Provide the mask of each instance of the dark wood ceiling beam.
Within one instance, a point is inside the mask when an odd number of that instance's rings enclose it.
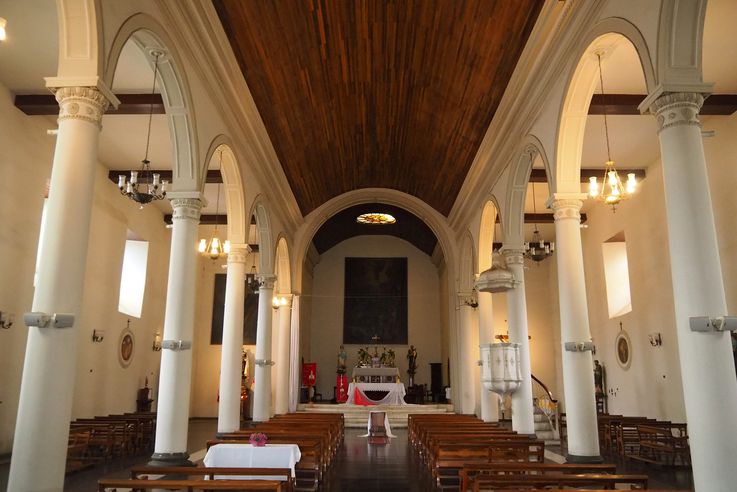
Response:
[[[581,170],[581,183],[588,183],[590,177],[595,177],[600,180],[603,176],[604,170],[603,168],[595,169],[586,168]],[[529,182],[536,183],[547,183],[548,181],[547,175],[545,169],[537,169],[532,169]],[[637,180],[639,181],[646,178],[646,169],[617,169],[618,174],[622,177],[626,178],[627,174],[634,173]]]
[[[120,104],[117,109],[110,108],[105,114],[131,115],[148,114],[153,103],[153,114],[165,114],[165,109],[163,100],[160,94],[117,94],[116,97],[120,100]],[[59,106],[53,94],[34,94],[32,95],[16,95],[14,103],[16,107],[28,115],[58,115],[59,111]]]
[[[601,115],[605,114],[605,109],[607,115],[641,115],[638,105],[645,99],[646,95],[636,94],[594,94],[589,107],[588,115]],[[716,94],[708,97],[705,101],[700,113],[702,115],[730,115],[737,111],[737,95],[733,94]]]
[[[554,223],[553,213],[524,213],[524,223],[550,224]],[[587,221],[587,217],[586,213],[581,213],[581,223],[585,223]],[[500,218],[497,214],[496,224],[500,222]]]
[[[206,183],[216,184],[223,183],[222,176],[220,170],[214,169],[216,170],[207,170]],[[127,169],[123,170],[110,170],[107,177],[116,184],[118,183],[118,176],[122,174],[126,175],[128,180],[131,169]],[[171,170],[153,170],[152,172],[159,173],[162,181],[165,180],[171,183],[173,174]],[[140,168],[135,168],[131,170],[140,170]]]

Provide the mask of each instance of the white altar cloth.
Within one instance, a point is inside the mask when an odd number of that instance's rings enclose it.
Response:
[[[355,392],[359,391],[362,397],[374,404],[379,405],[406,405],[404,398],[406,391],[403,383],[350,383],[348,389],[348,395],[347,404],[356,404],[355,397]],[[388,394],[381,400],[372,400],[366,396],[365,391],[388,391]]]
[[[384,413],[384,426],[386,431],[387,437],[393,438],[397,437],[391,431],[388,415],[388,413],[384,411],[383,412],[379,411],[370,411],[368,418],[367,429],[367,434],[358,436],[361,437],[369,437],[371,428],[371,414],[376,413]]]
[[[240,467],[263,468],[290,468],[293,478],[295,475],[295,465],[301,458],[301,453],[297,444],[268,444],[264,446],[258,447],[247,444],[224,443],[215,445],[209,448],[203,460],[204,465],[208,467]],[[217,479],[251,479],[274,480],[285,480],[289,477],[277,476],[259,476],[255,477],[241,476],[216,476]]]

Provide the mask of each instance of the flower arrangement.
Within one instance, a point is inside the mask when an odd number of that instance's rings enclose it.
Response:
[[[256,433],[252,433],[249,437],[249,441],[253,446],[260,447],[264,446],[268,440],[268,438],[266,434],[260,432]]]

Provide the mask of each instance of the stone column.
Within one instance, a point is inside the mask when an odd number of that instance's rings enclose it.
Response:
[[[277,360],[276,365],[277,380],[276,391],[275,414],[286,414],[289,410],[289,386],[290,364],[291,322],[291,306],[292,296],[289,294],[278,294],[278,299],[285,299],[286,303],[279,305],[278,312]]]
[[[32,311],[52,315],[56,313],[78,316],[82,299],[97,159],[98,141],[102,116],[110,100],[94,87],[64,87],[55,91],[60,110],[58,121],[59,128],[54,155],[44,243],[40,245],[40,260],[37,285],[34,294]],[[74,394],[78,330],[75,320],[71,327],[29,327],[8,485],[8,490],[14,492],[63,490],[68,436]]]
[[[524,279],[524,258],[522,249],[504,249],[503,253],[508,269],[514,276],[516,283],[515,287],[506,293],[508,310],[509,342],[519,343],[519,358],[522,380],[520,387],[512,394],[512,429],[521,434],[535,435],[531,372],[530,353],[527,318],[526,297]]]
[[[276,276],[267,274],[258,276],[260,282],[257,325],[256,357],[255,364],[254,382],[255,386],[254,393],[253,421],[268,421],[271,415],[271,367],[274,363],[270,358],[272,347],[272,306],[273,290]]]
[[[493,307],[492,306],[492,294],[488,292],[478,292],[479,339],[479,345],[485,344],[494,343]],[[482,382],[479,387],[481,413],[480,418],[486,422],[497,422],[499,419],[499,398],[497,394],[486,389]]]
[[[566,343],[572,342],[578,345],[591,341],[589,325],[580,228],[580,210],[584,194],[555,194],[552,200],[556,232],[556,254],[558,273],[563,375],[568,437],[568,461],[578,463],[601,462],[598,438],[597,416],[595,404],[592,355],[590,350],[578,351],[566,350]]]
[[[155,449],[150,464],[156,466],[191,465],[187,451],[192,362],[192,346],[196,297],[195,292],[197,256],[197,235],[202,203],[197,192],[177,192],[169,194],[173,210],[171,246],[164,329],[162,344]]]
[[[460,325],[459,349],[460,357],[460,379],[461,387],[457,394],[456,408],[463,414],[474,414],[476,410],[476,398],[475,383],[478,371],[479,350],[475,334],[478,324],[478,316],[476,310],[467,304],[472,298],[470,293],[458,293]]]
[[[731,489],[737,481],[737,468],[733,464],[737,453],[737,391],[729,332],[693,332],[688,319],[695,316],[721,316],[727,314],[727,310],[699,119],[698,115],[704,98],[699,93],[671,93],[657,98],[649,107],[657,120],[663,170],[672,282],[681,372],[693,468],[695,491],[721,491]]]
[[[245,248],[232,246],[231,251],[228,255],[228,268],[227,272],[221,353],[218,417],[218,433],[232,432],[240,428],[240,422],[242,370],[242,363],[244,312],[246,257],[249,250],[247,246]]]

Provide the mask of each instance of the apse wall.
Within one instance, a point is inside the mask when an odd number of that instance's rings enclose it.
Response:
[[[96,174],[83,299],[77,323],[78,335],[77,373],[74,394],[73,419],[135,410],[136,391],[148,375],[150,387],[156,388],[160,354],[151,350],[155,332],[163,329],[170,237],[159,211],[148,206],[143,210],[119,194],[116,185],[107,179],[107,168],[99,164]],[[12,329],[0,331],[0,455],[11,451],[28,329],[22,324],[22,314],[30,310],[34,293],[33,280],[46,181],[50,176],[56,138],[45,133],[57,125],[54,117],[28,117],[14,107],[11,93],[0,84],[0,225],[0,303],[0,310],[14,314],[16,320]],[[138,237],[149,242],[148,264],[145,295],[141,319],[131,318],[130,328],[134,335],[135,345],[131,364],[125,369],[118,362],[119,339],[129,317],[118,312],[118,299],[124,247],[129,229]],[[92,343],[92,329],[103,330],[105,334],[102,343]]]
[[[325,400],[332,398],[336,372],[337,356],[342,339],[343,321],[344,261],[345,257],[408,257],[408,343],[416,346],[418,354],[418,372],[415,377],[416,384],[430,384],[429,362],[441,362],[441,309],[438,301],[439,277],[437,269],[429,257],[406,241],[390,236],[360,236],[345,240],[323,254],[314,269],[310,344],[312,359],[318,365],[318,379],[317,388]],[[406,355],[409,345],[387,345],[395,351],[397,363],[402,381],[407,384],[407,362]],[[363,345],[346,345],[348,372],[357,363],[357,349]]]

